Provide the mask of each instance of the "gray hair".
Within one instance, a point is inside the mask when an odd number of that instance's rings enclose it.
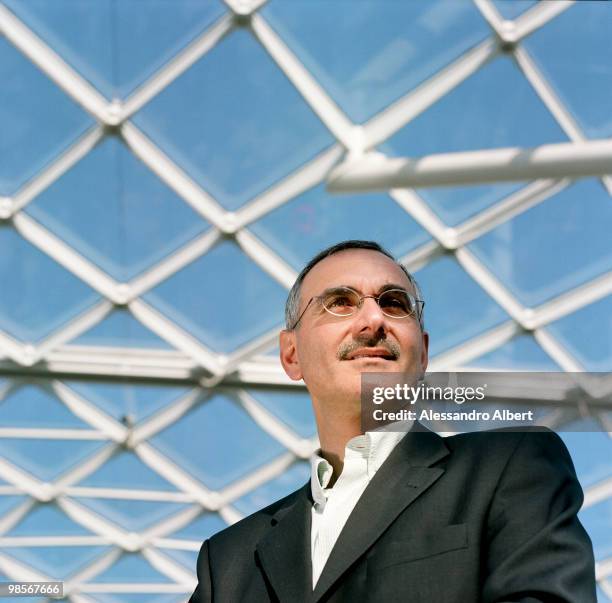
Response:
[[[324,249],[312,258],[301,271],[298,275],[288,295],[285,307],[285,321],[287,330],[293,330],[296,326],[299,315],[301,288],[304,279],[314,266],[324,259],[341,251],[353,249],[363,249],[376,251],[386,256],[395,262],[398,267],[403,271],[413,288],[417,299],[423,300],[422,292],[414,276],[400,263],[393,256],[393,255],[376,242],[363,240],[347,240]],[[420,330],[424,330],[424,316],[422,310],[419,317]]]

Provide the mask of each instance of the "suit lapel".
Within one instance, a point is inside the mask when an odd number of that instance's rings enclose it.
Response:
[[[348,519],[332,551],[314,591],[314,601],[319,600],[333,584],[381,535],[391,524],[403,510],[431,486],[443,473],[444,469],[431,467],[434,463],[448,455],[448,451],[441,437],[421,427],[422,431],[413,430],[405,436],[378,471],[364,492]]]
[[[312,501],[310,497],[310,481],[297,492],[294,502],[275,513],[272,519],[272,527],[257,545],[257,551],[262,567],[281,603],[293,603],[297,601],[306,601],[307,595],[312,592],[311,533],[311,513]]]

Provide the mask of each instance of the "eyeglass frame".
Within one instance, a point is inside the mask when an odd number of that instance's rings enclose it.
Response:
[[[401,288],[395,288],[387,289],[378,295],[362,295],[356,290],[349,287],[338,287],[334,289],[345,289],[356,294],[359,299],[354,311],[349,314],[336,314],[332,312],[321,303],[324,310],[331,315],[341,318],[347,318],[356,314],[362,307],[365,299],[369,298],[374,299],[384,315],[390,318],[403,319],[412,317],[416,318],[422,330],[421,319],[425,304],[425,301],[417,298],[406,290]],[[407,295],[410,300],[415,302],[416,310],[416,314],[409,314],[400,317],[388,315],[380,305],[380,297],[391,291],[400,291]],[[325,295],[318,295],[310,298],[304,309],[299,316],[289,331],[293,331],[298,325],[307,310],[315,299],[320,302]]]

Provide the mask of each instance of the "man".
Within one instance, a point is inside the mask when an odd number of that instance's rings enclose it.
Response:
[[[560,439],[551,432],[485,432],[444,438],[417,426],[407,433],[386,431],[361,433],[360,373],[368,371],[423,375],[428,363],[428,334],[423,330],[422,297],[415,280],[379,244],[363,241],[346,241],[321,252],[302,270],[286,302],[287,328],[280,334],[280,358],[290,379],[303,379],[311,397],[322,450],[312,459],[312,480],[301,489],[210,538],[203,544],[198,560],[198,585],[191,602],[214,601],[226,602],[407,601],[414,603],[522,602],[527,603],[595,603],[594,565],[590,541],[576,516],[583,499],[570,457]]]

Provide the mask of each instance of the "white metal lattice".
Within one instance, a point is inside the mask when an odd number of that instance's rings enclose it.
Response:
[[[36,373],[71,412],[91,426],[90,430],[1,428],[0,437],[101,440],[108,444],[52,483],[44,483],[8,461],[0,458],[0,477],[10,485],[0,487],[0,495],[27,494],[27,500],[0,518],[0,570],[13,579],[45,580],[50,578],[10,556],[11,546],[113,545],[111,549],[68,580],[66,588],[70,601],[92,601],[94,593],[189,593],[194,585],[194,575],[159,549],[197,550],[200,543],[166,538],[207,510],[217,512],[229,524],[242,517],[232,502],[277,476],[299,459],[306,459],[317,446],[317,441],[300,437],[245,391],[244,384],[291,385],[276,361],[260,354],[276,344],[277,330],[267,332],[228,355],[216,353],[143,300],[142,295],[209,251],[224,237],[231,237],[251,260],[288,290],[296,275],[292,268],[248,227],[251,223],[325,179],[338,161],[363,162],[372,150],[501,53],[509,54],[570,140],[567,151],[573,159],[583,157],[588,140],[520,42],[574,4],[568,1],[541,2],[513,21],[503,20],[490,0],[473,0],[491,28],[491,36],[363,124],[354,124],[258,11],[260,0],[225,0],[229,10],[125,100],[108,100],[8,9],[0,3],[0,32],[98,122],[11,197],[0,199],[0,219],[12,225],[20,235],[99,293],[104,299],[35,345],[21,342],[0,331],[0,370],[11,378],[0,394],[0,400]],[[228,211],[129,120],[135,113],[238,27],[246,27],[337,140],[332,146],[236,211]],[[129,282],[118,282],[68,244],[22,211],[33,199],[69,170],[112,131],[120,136],[131,151],[213,227]],[[389,195],[434,238],[402,259],[409,269],[417,269],[444,253],[452,253],[469,275],[507,312],[512,319],[433,358],[432,370],[449,370],[463,365],[528,331],[544,349],[565,371],[583,372],[584,366],[546,328],[550,323],[612,293],[612,273],[608,273],[536,307],[526,307],[465,247],[469,242],[559,192],[573,181],[565,171],[556,169],[455,227],[447,226],[412,189],[394,186]],[[213,390],[226,392],[260,428],[283,445],[287,451],[272,462],[221,490],[213,491],[152,446],[147,440],[181,418]],[[123,424],[66,385],[62,376],[111,376],[182,381],[191,385],[190,391],[156,415],[133,426]],[[173,346],[170,351],[76,346],[68,343],[103,320],[116,307],[126,307],[138,321]],[[128,532],[75,501],[79,496],[183,502],[190,506],[139,534]],[[106,463],[115,453],[126,449],[134,452],[145,464],[175,486],[178,492],[78,487],[78,483]],[[38,503],[51,501],[94,535],[86,537],[2,537]],[[117,561],[122,552],[140,552],[171,584],[95,584],[95,578]],[[612,481],[605,480],[586,491],[587,507],[612,496]],[[611,595],[612,558],[598,564],[597,575],[601,588]],[[480,162],[479,174],[490,179],[493,167]],[[600,165],[597,172],[610,192],[611,182]],[[493,161],[497,151],[479,151],[480,158]],[[430,182],[442,182],[441,172],[436,172]],[[433,156],[444,168],[446,159]]]

